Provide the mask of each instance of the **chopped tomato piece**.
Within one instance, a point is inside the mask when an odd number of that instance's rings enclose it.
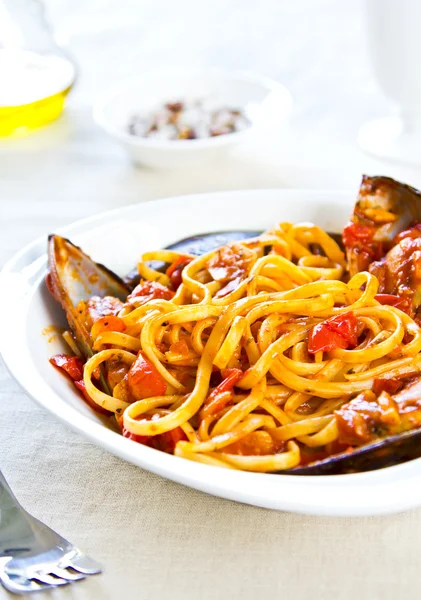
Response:
[[[106,331],[122,332],[127,328],[123,320],[116,316],[110,315],[101,318],[94,322],[91,330],[91,334],[94,339],[98,337],[102,333]]]
[[[235,385],[244,375],[240,369],[224,369],[220,372],[224,380],[216,387],[213,390],[205,401],[201,413],[201,418],[205,418],[205,417],[220,411],[232,401],[233,393],[232,391]]]
[[[376,232],[376,228],[372,226],[366,225],[359,223],[350,222],[344,228],[342,237],[345,248],[353,250],[359,254],[364,255],[365,259],[378,260],[383,256],[384,252],[382,243],[374,240],[374,236]]]
[[[309,353],[314,354],[320,351],[328,352],[337,348],[346,349],[351,348],[356,346],[358,342],[358,320],[352,312],[348,312],[331,318],[313,327],[309,335],[308,348]]]
[[[220,392],[216,394],[211,394],[205,404],[199,416],[203,419],[211,415],[215,414],[219,412],[232,403],[233,395],[233,391],[228,391],[224,392]]]
[[[323,324],[320,324],[314,327],[309,337],[308,348],[308,353],[314,354],[319,351],[328,352],[337,349],[348,349],[348,342],[340,335],[332,331]]]
[[[140,305],[144,304],[153,299],[159,299],[170,300],[174,297],[174,292],[158,282],[152,281],[141,281],[127,298],[127,301],[133,304]]]
[[[50,363],[64,371],[72,380],[77,389],[81,392],[84,399],[91,408],[97,412],[104,415],[111,415],[111,412],[103,408],[93,401],[88,394],[83,379],[83,369],[84,363],[82,358],[63,354],[59,354],[50,358]]]
[[[189,361],[197,359],[197,355],[194,350],[190,349],[185,339],[182,339],[170,345],[168,352],[164,349],[165,355],[169,361],[175,365],[181,361]]]
[[[328,328],[336,333],[340,335],[352,346],[356,346],[358,341],[358,320],[352,312],[349,312],[344,314],[334,317],[325,322]]]
[[[57,354],[49,359],[50,363],[57,367],[61,369],[74,381],[83,379],[83,367],[84,363],[82,358],[76,356],[72,356],[64,354]]]
[[[134,434],[130,432],[124,427],[122,427],[122,435],[126,438],[145,445],[149,445],[150,439],[151,441],[151,436],[143,436]]]
[[[177,427],[170,431],[152,437],[149,443],[151,447],[162,451],[170,454],[174,454],[175,447],[178,441],[184,441],[188,439],[181,427]]]
[[[223,380],[217,387],[214,391],[218,390],[218,392],[224,392],[232,389],[239,380],[243,377],[243,372],[239,369],[234,368],[230,369],[222,369],[221,373]]]
[[[136,359],[130,368],[127,376],[127,380],[129,391],[135,401],[150,397],[157,396],[161,396],[165,394],[167,387],[166,382],[155,367],[144,355],[140,350]]]
[[[166,275],[170,278],[171,284],[173,290],[177,290],[182,282],[182,272],[185,266],[191,262],[193,258],[187,257],[189,256],[180,255],[170,266],[166,271]]]
[[[186,341],[185,342],[184,338],[173,344],[171,344],[169,350],[171,354],[181,355],[180,356],[180,357],[187,358],[191,355],[191,352]]]
[[[378,294],[374,297],[379,303],[383,305],[387,305],[395,307],[403,311],[409,314],[410,310],[411,300],[407,297],[401,297],[396,295],[390,294]]]
[[[256,431],[250,433],[242,439],[229,445],[224,448],[224,453],[246,456],[257,455],[273,455],[283,451],[286,446],[286,443],[281,441],[274,441],[268,432],[264,431]]]
[[[181,427],[177,427],[172,430],[156,436],[143,436],[131,433],[124,427],[122,417],[119,421],[123,436],[134,441],[161,451],[173,454],[177,443],[182,440],[187,440],[187,437]]]
[[[101,414],[109,416],[114,413],[102,407],[92,400],[87,391],[83,379],[79,381],[74,381],[74,384],[79,391],[82,392],[83,397],[86,402],[92,409]]]
[[[376,230],[373,226],[363,225],[358,223],[350,222],[344,227],[343,232],[343,242],[345,246],[351,246],[357,242],[366,243],[370,243],[373,239]]]
[[[373,384],[372,391],[378,396],[384,391],[390,394],[394,394],[398,392],[402,388],[404,384],[402,380],[395,378],[385,379],[379,378],[375,378]]]

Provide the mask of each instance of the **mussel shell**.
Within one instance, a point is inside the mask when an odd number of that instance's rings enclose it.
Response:
[[[78,247],[65,238],[55,235],[50,235],[48,242],[48,254],[51,290],[55,298],[61,305],[65,312],[69,325],[75,336],[80,350],[87,357],[92,356],[91,339],[90,334],[87,330],[77,311],[77,306],[80,300],[87,300],[93,296],[114,296],[124,301],[129,293],[128,287],[117,275],[102,265],[95,262]]]
[[[183,254],[190,254],[197,256],[204,254],[229,243],[242,240],[260,235],[262,231],[229,231],[227,232],[216,232],[200,234],[180,240],[166,247],[167,250],[173,250]],[[124,277],[125,284],[132,289],[139,283],[140,277],[136,268],[135,268]],[[152,268],[158,271],[164,272],[167,266],[166,263],[159,261],[154,261],[147,264]]]
[[[215,232],[195,235],[178,241],[168,246],[167,249],[177,251],[181,253],[185,252],[197,256],[207,253],[219,247],[235,241],[239,241],[250,238],[259,236],[262,232],[260,231],[229,231],[225,232]]]
[[[421,458],[421,429],[416,429],[382,439],[356,449],[351,452],[344,452],[302,467],[297,467],[281,473],[288,475],[331,475],[356,473],[369,471],[392,466],[417,458]]]
[[[342,233],[340,233],[328,232],[328,234],[338,245],[343,252],[345,249],[343,242],[342,235]]]
[[[376,206],[376,199],[380,197],[388,198],[389,206],[389,210],[394,213],[397,217],[396,221],[388,224],[379,226],[376,235],[378,241],[391,242],[396,235],[412,224],[421,221],[421,192],[413,187],[395,180],[389,177],[381,176],[371,176],[363,175],[357,203],[353,213],[358,213],[359,202],[372,198],[373,208]]]

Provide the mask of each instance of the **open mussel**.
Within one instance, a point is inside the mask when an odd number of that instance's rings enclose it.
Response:
[[[48,242],[49,275],[47,280],[50,290],[65,311],[69,326],[76,339],[79,349],[86,358],[92,357],[92,350],[91,337],[79,308],[81,301],[87,301],[93,297],[109,298],[111,303],[117,299],[124,302],[129,294],[139,282],[139,275],[136,268],[123,279],[106,267],[94,261],[78,247],[67,239],[56,235],[50,235]],[[232,231],[201,234],[180,240],[168,246],[167,249],[194,255],[199,255],[210,251],[220,246],[233,241],[257,236],[261,232],[253,231]],[[168,267],[165,263],[157,261],[149,265],[157,270],[164,271]]]
[[[372,262],[380,259],[392,248],[395,237],[412,224],[421,222],[421,192],[409,186],[384,176],[370,176],[364,175],[361,184],[351,221],[344,229],[343,239],[350,276],[367,269]]]
[[[361,185],[351,221],[344,229],[343,238],[350,276],[367,269],[379,279],[379,293],[390,294],[400,300],[397,306],[419,321],[421,308],[421,281],[417,277],[421,267],[421,192],[409,186],[387,177],[379,176],[363,176]],[[301,475],[327,475],[362,472],[392,466],[421,456],[421,429],[413,429],[386,437],[356,448],[301,467],[290,470],[288,474]],[[414,401],[421,398],[421,385],[410,386]],[[399,402],[399,393],[396,398]]]
[[[66,239],[57,235],[50,235],[48,245],[49,275],[47,281],[50,290],[55,298],[61,305],[65,312],[70,328],[75,336],[78,347],[86,358],[92,357],[92,346],[90,334],[81,315],[79,306],[81,301],[87,301],[92,297],[108,297],[124,301],[130,291],[124,282],[114,273],[102,265],[95,262],[79,248]]]
[[[351,221],[345,228],[343,235],[349,271],[351,276],[366,269],[379,279],[379,293],[397,295],[401,301],[401,308],[416,318],[421,310],[421,193],[413,188],[386,177],[372,177],[364,176]]]
[[[385,406],[394,407],[391,411],[396,410],[392,419],[384,421],[375,419],[374,413],[371,413],[372,420],[367,429],[373,438],[365,444],[314,462],[305,466],[297,467],[289,471],[290,474],[305,475],[324,475],[363,472],[395,465],[421,456],[421,381],[416,377],[411,377],[401,390],[389,397],[384,397],[381,392],[376,400],[376,394],[368,390],[359,394],[357,398],[347,404],[338,411],[341,420],[348,425],[349,420],[355,418],[349,410],[353,403],[358,402],[358,406],[369,415],[372,398]],[[357,425],[356,429],[361,432],[362,430]]]

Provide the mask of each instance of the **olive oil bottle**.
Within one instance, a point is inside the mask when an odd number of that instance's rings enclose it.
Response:
[[[25,135],[55,120],[63,111],[65,100],[75,81],[76,71],[74,64],[55,42],[45,18],[42,6],[37,0],[0,0],[0,137],[15,137]]]

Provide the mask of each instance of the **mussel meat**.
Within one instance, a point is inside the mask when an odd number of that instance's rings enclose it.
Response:
[[[209,252],[219,247],[234,241],[242,240],[260,235],[262,231],[231,231],[229,232],[217,232],[200,234],[182,239],[167,246],[166,249],[196,256]],[[131,291],[139,284],[140,278],[137,268],[133,268],[124,278],[124,281]],[[152,261],[149,266],[158,271],[164,272],[167,266],[166,264],[160,261]]]
[[[363,270],[367,270],[376,276],[379,281],[379,293],[397,295],[401,301],[401,308],[409,313],[412,317],[416,317],[421,304],[421,219],[421,193],[413,188],[386,177],[371,177],[364,175],[351,222],[345,227],[343,236],[345,245],[349,271],[351,276]]]
[[[343,237],[349,273],[352,276],[359,272],[367,270],[372,262],[382,258],[391,247],[396,236],[410,225],[421,222],[421,192],[416,189],[387,177],[363,175],[361,184],[351,221],[344,229]]]

